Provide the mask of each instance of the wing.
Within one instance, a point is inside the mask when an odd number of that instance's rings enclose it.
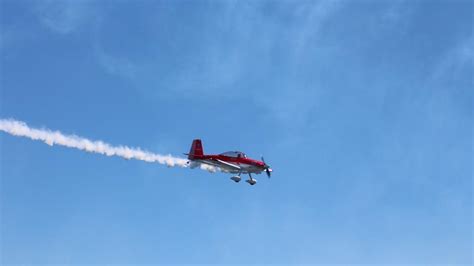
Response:
[[[229,169],[240,171],[241,169],[241,167],[235,164],[234,164],[227,162],[217,159],[216,161],[220,163],[222,165],[219,167],[227,168],[231,168]]]
[[[213,166],[220,168],[223,172],[234,173],[238,173],[240,172],[245,173],[244,169],[243,169],[239,166],[238,165],[223,161],[223,160],[216,159],[214,160],[193,160],[193,162],[197,163],[210,165]]]

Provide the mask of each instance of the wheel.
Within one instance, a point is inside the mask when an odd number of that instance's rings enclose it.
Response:
[[[230,178],[232,180],[237,183],[240,182],[241,178],[240,176],[234,176]]]
[[[250,180],[246,180],[246,182],[253,186],[254,185],[258,182],[254,179],[248,179]]]

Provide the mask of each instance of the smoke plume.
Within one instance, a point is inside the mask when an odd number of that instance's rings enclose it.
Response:
[[[157,163],[165,165],[169,167],[188,167],[187,161],[186,159],[174,157],[170,155],[162,155],[142,150],[139,148],[132,148],[125,146],[113,146],[107,143],[100,141],[95,141],[73,135],[65,135],[58,131],[52,131],[48,129],[42,129],[30,128],[26,123],[11,119],[0,119],[0,130],[15,136],[27,137],[33,140],[37,140],[42,141],[51,146],[56,145],[79,149],[87,152],[96,153],[108,156],[116,156],[128,159],[133,159],[153,163]],[[214,167],[206,165],[201,165],[200,168],[214,173],[217,169]]]

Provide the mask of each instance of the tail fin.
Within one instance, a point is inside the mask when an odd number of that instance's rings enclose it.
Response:
[[[195,139],[194,141],[193,139],[192,145],[190,151],[188,155],[188,159],[193,160],[191,159],[196,159],[203,156],[204,155],[203,150],[202,144],[200,139]]]

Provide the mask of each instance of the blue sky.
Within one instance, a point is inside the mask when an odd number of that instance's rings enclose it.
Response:
[[[473,1],[86,1],[5,1],[0,1],[0,60],[1,118],[15,118],[35,127],[46,127],[67,133],[179,156],[188,151],[192,138],[202,138],[205,152],[214,153],[239,149],[258,159],[262,153],[275,171],[271,180],[259,175],[257,186],[232,182],[226,174],[184,169],[102,156],[0,134],[1,212],[1,263],[18,264],[257,263],[310,264],[472,264],[473,66]]]

